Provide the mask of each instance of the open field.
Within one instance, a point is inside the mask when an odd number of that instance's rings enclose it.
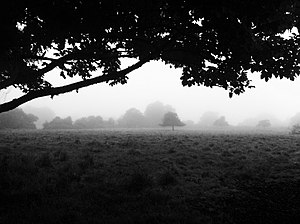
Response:
[[[230,223],[297,223],[300,217],[300,136],[287,134],[287,132],[263,132],[257,133],[220,131],[216,133],[205,131],[130,130],[64,131],[0,131],[0,223],[75,223]]]

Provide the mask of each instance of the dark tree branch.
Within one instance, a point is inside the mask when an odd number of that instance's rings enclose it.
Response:
[[[138,62],[127,68],[123,70],[119,71],[106,75],[98,76],[94,78],[88,79],[60,87],[46,88],[30,92],[18,98],[12,100],[6,103],[0,104],[0,113],[11,110],[25,103],[34,99],[46,96],[51,96],[58,95],[64,93],[69,92],[98,83],[112,81],[121,78],[125,77],[127,74],[140,67],[144,64],[158,56],[162,50],[169,46],[173,42],[167,38],[162,41],[160,45],[153,49],[153,51],[141,58]],[[59,66],[71,60],[75,60],[86,59],[88,55],[91,56],[89,52],[74,52],[54,60],[45,67],[37,71],[36,70],[36,75],[42,75],[52,70],[57,66]],[[120,55],[115,55],[104,54],[100,55],[96,55],[93,57],[88,57],[90,59],[100,60],[106,57],[120,57]]]
[[[76,56],[72,56],[73,54],[66,55],[60,58],[53,58],[41,56],[32,55],[23,57],[23,59],[35,60],[40,61],[52,61],[52,62],[61,64],[62,63],[68,63],[68,61],[76,60],[91,59],[96,60],[100,60],[107,59],[116,58],[116,56],[106,55],[107,56],[102,55],[102,56],[97,55],[97,57],[95,57],[95,54],[91,53],[84,53],[78,52],[77,51]],[[116,51],[121,54],[118,54],[117,56],[118,58],[123,57],[131,57],[127,54],[123,54],[121,53],[126,53],[129,51]],[[67,58],[63,58],[66,56],[68,56]]]
[[[60,58],[54,58],[42,56],[34,55],[30,55],[28,56],[24,56],[23,59],[37,60],[46,61],[56,61]]]
[[[51,61],[51,63],[50,63],[44,67],[36,71],[36,76],[41,76],[48,72],[52,71],[55,67],[70,63],[69,61],[76,60],[80,60],[90,58],[90,59],[99,60],[116,58],[132,58],[131,56],[127,55],[123,55],[121,54],[116,56],[108,55],[96,56],[96,57],[92,54],[88,54],[80,52],[76,52],[78,53],[71,53],[69,54],[56,59],[42,56],[37,56],[31,55],[33,56],[26,56],[22,58],[24,59],[28,59],[39,60],[43,61],[44,60]],[[0,90],[8,87],[18,83],[15,82],[18,75],[22,74],[19,70],[18,72],[14,72],[14,76],[8,79],[6,79],[0,82]]]
[[[66,55],[60,58],[54,60],[49,64],[43,68],[37,71],[38,74],[41,75],[42,75],[50,71],[52,71],[55,67],[60,66],[67,62],[67,61],[72,60],[72,53],[67,55]]]
[[[147,59],[141,60],[138,62],[127,68],[117,72],[107,75],[97,76],[97,77],[81,81],[67,85],[59,87],[51,88],[44,89],[30,92],[18,98],[12,100],[6,103],[0,104],[0,113],[14,109],[19,106],[34,99],[41,97],[58,95],[64,93],[69,92],[98,83],[110,81],[120,77],[124,77],[129,73],[137,69],[150,60],[149,58]]]
[[[40,76],[52,70],[57,66],[64,64],[67,60],[69,60],[70,55],[67,55],[60,58],[56,59],[55,59],[49,64],[45,67],[37,71],[34,72],[36,72],[36,76]],[[1,82],[0,83],[0,90],[19,83],[16,83],[17,78],[23,71],[19,71],[21,70],[16,68],[18,68],[18,64],[16,64],[14,69],[15,70],[13,73],[12,77]],[[28,57],[27,59],[29,59]]]

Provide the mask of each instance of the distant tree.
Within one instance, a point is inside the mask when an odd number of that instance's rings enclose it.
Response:
[[[74,121],[74,125],[73,123],[74,128],[83,129],[89,128],[88,127],[88,123],[87,125],[88,121],[87,123],[87,118],[83,117],[85,118],[80,118]]]
[[[0,129],[36,129],[36,127],[34,123],[34,121],[35,123],[38,119],[39,118],[32,114],[26,114],[22,109],[18,108],[15,109],[8,112],[0,113]]]
[[[200,126],[206,127],[213,126],[215,121],[219,118],[219,116],[217,112],[208,111],[204,113],[203,114],[200,119],[198,123],[199,127]]]
[[[158,127],[159,125],[159,124],[163,118],[164,114],[168,112],[175,112],[175,110],[172,106],[168,105],[164,105],[162,102],[156,101],[156,102],[149,104],[146,108],[144,114],[146,120],[147,126],[152,127]]]
[[[229,126],[228,122],[226,121],[225,116],[221,116],[220,118],[216,120],[213,124],[215,126],[224,127]]]
[[[119,119],[118,123],[120,127],[133,128],[141,128],[146,126],[145,123],[145,118],[143,114],[137,109],[136,108],[132,108],[128,110],[127,110],[125,114]]]
[[[115,127],[116,123],[116,121],[112,118],[107,119],[109,120],[104,120],[104,127],[108,128],[112,128]]]
[[[257,127],[267,128],[271,127],[271,123],[270,120],[266,119],[264,120],[260,120],[257,125]]]
[[[167,112],[164,116],[162,122],[163,123],[159,125],[164,127],[167,126],[173,127],[172,128],[173,132],[174,131],[174,127],[177,126],[182,126],[186,125],[182,122],[180,120],[178,117],[177,113],[171,112]]]
[[[289,133],[294,134],[300,134],[300,124],[294,124],[291,129],[291,132]]]
[[[43,125],[44,129],[73,129],[73,125],[72,118],[70,116],[63,119],[57,116],[53,120],[49,122],[45,122]]]
[[[291,126],[293,125],[300,124],[300,112],[297,113],[293,116],[291,117],[289,122]]]
[[[291,134],[300,134],[300,112],[296,113],[293,117],[291,117],[289,121],[289,125],[291,126]]]
[[[272,127],[282,127],[286,126],[286,123],[283,121],[279,119],[275,116],[269,113],[261,113],[254,117],[248,118],[239,123],[238,126],[251,127],[257,127],[260,121],[266,120],[270,120],[269,121]]]
[[[35,123],[36,127],[39,129],[43,128],[43,123],[47,122],[45,121],[50,121],[56,117],[55,112],[49,108],[47,107],[42,107],[24,106],[26,107],[22,107],[23,111],[28,114],[29,113],[34,115],[38,117],[38,119]]]
[[[104,126],[104,122],[102,117],[100,116],[88,116],[90,117],[85,117],[75,120],[73,126],[75,127],[73,128],[84,129],[93,129],[102,128]]]

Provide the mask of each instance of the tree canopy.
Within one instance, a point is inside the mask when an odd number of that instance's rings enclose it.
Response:
[[[41,129],[43,128],[43,124],[47,121],[50,121],[56,117],[56,115],[54,111],[47,107],[35,107],[27,105],[24,107],[22,107],[22,110],[27,114],[32,114],[39,118],[38,119],[35,123],[36,127],[36,128]]]
[[[286,39],[282,34],[286,31],[299,26],[299,0],[247,0],[243,1],[237,0],[224,1],[220,0],[183,1],[165,0],[101,0],[42,0],[38,1],[24,0],[10,0],[0,10],[1,37],[0,44],[0,92],[11,86],[21,89],[24,94],[18,98],[0,104],[0,112],[7,111],[33,99],[44,96],[53,96],[105,81],[111,85],[126,83],[129,73],[146,63],[155,60],[160,60],[171,66],[182,69],[181,81],[184,86],[201,85],[210,87],[218,86],[228,90],[230,96],[244,92],[251,84],[248,72],[261,72],[261,78],[268,80],[274,76],[293,80],[299,73],[299,35],[292,34]],[[55,86],[46,79],[45,74],[55,69],[59,71],[50,75],[65,77],[79,77],[83,80],[62,86]],[[125,68],[121,67],[122,58],[133,58],[135,62]]]
[[[16,109],[0,114],[0,129],[36,129],[36,126],[34,122],[36,122],[38,119],[39,118],[32,114],[26,114],[22,109],[16,108]]]
[[[221,116],[221,117],[214,121],[213,125],[215,126],[224,127],[229,126],[228,122],[226,120],[225,116]]]
[[[206,111],[208,112],[204,112],[200,118],[199,122],[198,123],[199,126],[207,127],[209,126],[213,126],[214,122],[219,118],[219,114],[216,112],[210,111]]]
[[[169,126],[172,127],[173,132],[174,130],[174,126],[185,126],[185,124],[181,121],[180,120],[178,117],[177,113],[173,112],[167,112],[164,116],[162,120],[162,124],[159,125],[165,127]]]
[[[58,116],[53,119],[53,120],[49,122],[47,121],[43,124],[43,128],[46,129],[73,129],[73,122],[71,117],[70,116],[65,118],[61,118]]]
[[[142,112],[135,108],[129,108],[125,113],[118,121],[118,123],[120,127],[131,128],[141,128],[146,126],[145,118]]]
[[[166,112],[175,112],[175,109],[170,105],[166,105],[161,102],[157,101],[156,102],[150,103],[146,108],[144,114],[146,121],[147,126],[150,127],[159,127],[159,124],[162,120]]]

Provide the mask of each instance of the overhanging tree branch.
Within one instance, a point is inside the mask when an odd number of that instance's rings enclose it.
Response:
[[[52,70],[56,67],[61,65],[65,63],[69,60],[70,60],[71,55],[67,55],[57,59],[53,59],[51,63],[48,64],[48,65],[41,69],[36,71],[32,70],[34,73],[35,71],[35,76],[39,76],[43,75],[48,72]],[[0,90],[3,89],[4,89],[15,84],[18,84],[16,80],[17,80],[18,76],[22,76],[21,75],[26,72],[20,69],[19,70],[19,65],[20,64],[16,63],[13,68],[14,70],[13,74],[10,78],[6,79],[5,80],[0,82]],[[24,60],[26,58],[25,56]]]
[[[127,57],[142,59],[161,60],[178,68],[182,68],[182,85],[189,85],[219,86],[230,91],[230,95],[244,93],[244,87],[249,87],[249,79],[243,70],[262,72],[262,78],[268,79],[274,76],[286,77],[292,79],[298,74],[294,64],[298,64],[299,36],[289,41],[276,36],[295,27],[300,28],[300,22],[298,10],[300,0],[290,1],[253,1],[241,2],[237,1],[233,4],[229,4],[223,1],[216,1],[209,3],[200,1],[196,2],[172,1],[158,1],[157,4],[137,4],[131,1],[108,2],[104,4],[95,4],[88,1],[82,1],[78,4],[71,1],[65,1],[61,4],[54,4],[48,3],[37,5],[29,1],[19,1],[23,4],[10,3],[11,10],[3,10],[3,18],[8,18],[3,23],[3,30],[8,32],[0,43],[0,90],[10,86],[14,86],[24,91],[25,95],[8,103],[0,104],[0,112],[12,109],[17,106],[32,99],[48,95],[54,95],[74,90],[96,83],[108,80],[114,83],[123,82],[126,76],[122,77],[122,71],[108,76],[103,75],[98,77],[89,79],[89,72],[94,71],[98,68],[104,71],[116,71],[120,69],[120,58]],[[51,89],[43,75],[59,66],[62,71],[61,76],[80,76],[84,81]],[[53,49],[56,54],[51,58],[45,56],[45,51]],[[206,66],[206,62],[212,63],[217,66]],[[54,15],[51,11],[59,12]]]
[[[140,61],[120,71],[115,72],[108,75],[97,76],[97,77],[81,81],[67,85],[59,87],[49,88],[30,92],[18,98],[12,100],[8,102],[1,104],[0,105],[0,113],[14,109],[19,106],[34,99],[46,96],[52,96],[73,91],[85,87],[99,83],[110,81],[120,77],[124,77],[131,72],[137,69],[150,60],[150,58],[145,59],[141,60]]]
[[[50,63],[44,67],[38,70],[34,71],[36,76],[38,77],[43,75],[48,72],[52,71],[55,67],[64,65],[65,64],[70,64],[72,60],[80,60],[88,58],[95,60],[99,60],[117,58],[131,58],[131,56],[121,54],[116,56],[114,55],[103,54],[96,57],[92,54],[90,52],[90,54],[79,52],[75,52],[77,53],[71,53],[67,55],[63,56],[59,58],[52,58],[40,56],[24,56],[23,59],[27,59],[45,61],[45,60],[50,61],[52,62]],[[22,75],[22,71],[18,71],[21,69],[13,69],[16,70],[13,77],[4,80],[0,82],[0,90],[19,83],[16,83],[16,80],[17,76]]]

